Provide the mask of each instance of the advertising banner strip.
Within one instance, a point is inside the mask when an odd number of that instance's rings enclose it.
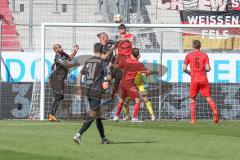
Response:
[[[35,53],[17,52],[3,52],[3,59],[6,65],[2,64],[2,75],[3,81],[8,82],[14,83],[21,82],[32,82],[39,81],[41,71],[41,67],[39,67],[39,60],[36,58]],[[158,82],[162,81],[170,83],[175,82],[190,82],[190,77],[182,71],[183,64],[186,54],[180,53],[163,53],[161,58],[161,53],[142,53],[140,61],[144,63],[148,69],[162,72],[162,76],[154,75],[151,79],[152,82]],[[240,83],[240,54],[221,54],[217,53],[215,54],[209,54],[210,64],[212,68],[211,72],[208,73],[208,78],[211,83]],[[47,53],[45,62],[46,66],[46,82],[51,70],[51,66],[53,62],[54,57],[54,53]],[[78,68],[74,68],[69,71],[68,80],[71,81],[76,81],[76,78],[81,68],[81,66]],[[76,57],[81,60],[81,64],[84,64],[85,60],[91,56],[90,54],[83,54]],[[162,65],[160,63],[162,58]]]
[[[231,28],[221,29],[215,28],[217,29],[211,29],[207,28],[199,29],[191,28],[193,29],[187,29],[183,30],[183,49],[191,49],[192,47],[192,41],[196,39],[200,40],[202,43],[202,48],[204,49],[221,50],[239,50],[240,48],[240,29],[235,29]],[[231,25],[235,25],[240,24],[240,15],[239,11],[229,11],[225,12],[215,11],[216,12],[208,11],[180,11],[181,22],[184,24],[193,24],[222,25],[226,24]]]
[[[240,1],[238,0],[214,0],[216,1],[210,0],[163,0],[158,2],[158,6],[163,9],[176,10],[192,10],[211,11],[218,11],[235,10],[240,10]]]

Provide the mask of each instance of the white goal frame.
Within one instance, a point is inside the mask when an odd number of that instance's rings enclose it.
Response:
[[[90,27],[102,27],[115,28],[119,26],[119,24],[115,23],[42,23],[41,26],[41,79],[40,77],[41,83],[40,102],[40,120],[44,120],[44,115],[45,95],[45,61],[44,63],[45,57],[45,32],[47,27],[85,27],[83,28]],[[180,29],[187,28],[240,28],[240,25],[201,25],[183,24],[124,24],[129,28],[182,28]]]

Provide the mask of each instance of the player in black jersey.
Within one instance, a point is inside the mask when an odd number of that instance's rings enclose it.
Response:
[[[75,45],[74,50],[71,55],[66,54],[63,50],[60,44],[55,44],[53,47],[53,49],[55,53],[54,63],[52,66],[52,71],[49,77],[49,85],[50,87],[53,91],[53,95],[54,99],[51,110],[51,114],[49,114],[48,119],[50,121],[57,121],[56,114],[56,112],[60,103],[64,98],[64,94],[63,96],[64,90],[64,81],[67,77],[68,73],[68,68],[71,68],[75,66],[79,66],[80,65],[78,62],[72,63],[68,63],[72,61],[79,49],[79,45]]]
[[[85,91],[89,104],[90,110],[87,117],[78,133],[73,137],[74,142],[78,143],[79,145],[81,142],[81,137],[85,131],[89,128],[93,121],[96,120],[96,125],[102,139],[102,144],[107,144],[112,143],[105,136],[104,132],[104,128],[102,123],[101,112],[100,106],[103,93],[105,92],[108,87],[108,76],[109,72],[105,62],[106,61],[101,58],[102,50],[102,46],[100,43],[96,43],[95,45],[94,43],[94,51],[95,55],[86,61],[82,69],[78,79],[82,81],[81,82],[78,87]],[[77,93],[81,94],[81,91]]]
[[[107,61],[105,62],[108,63],[114,64],[116,59],[114,55],[113,51],[115,48],[115,46],[117,42],[118,41],[110,40],[107,33],[103,32],[101,33],[100,33],[96,36],[99,38],[101,45],[102,43],[103,48],[103,52],[105,57],[103,58]],[[120,68],[117,68],[112,66],[111,69],[111,79],[114,79],[115,81],[113,87],[112,99],[114,99],[117,92],[119,88],[120,81],[122,77],[123,72],[122,71]]]

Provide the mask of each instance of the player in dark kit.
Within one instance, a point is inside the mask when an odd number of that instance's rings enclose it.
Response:
[[[115,62],[115,57],[113,51],[115,48],[116,41],[110,40],[109,39],[108,34],[104,32],[102,32],[97,35],[99,38],[100,42],[103,46],[103,51],[104,55],[103,59],[104,58],[107,64],[114,64]],[[115,95],[115,93],[117,93],[119,87],[120,81],[122,77],[123,72],[122,71],[120,68],[117,68],[112,66],[111,69],[111,75],[110,79],[114,79],[115,81],[113,87],[112,99],[114,99]]]
[[[94,120],[96,120],[96,125],[102,139],[102,144],[107,144],[112,143],[105,136],[104,132],[104,128],[102,122],[100,105],[101,103],[102,96],[107,88],[108,88],[108,77],[109,72],[105,62],[106,61],[101,58],[102,50],[102,46],[100,43],[96,43],[95,45],[94,43],[94,51],[95,55],[86,61],[82,69],[78,79],[82,81],[80,82],[78,87],[83,89],[85,91],[89,104],[90,110],[87,117],[78,133],[73,137],[74,142],[78,143],[79,145],[81,142],[81,137],[85,131],[89,128]],[[81,92],[77,92],[80,94],[81,96]]]
[[[60,103],[64,98],[64,94],[63,96],[64,90],[64,81],[67,77],[68,72],[68,68],[71,68],[75,66],[79,66],[81,64],[77,63],[79,62],[71,63],[68,62],[72,61],[79,49],[79,47],[77,44],[74,48],[74,50],[72,54],[70,55],[66,54],[63,50],[60,44],[56,44],[53,46],[53,50],[54,50],[56,55],[55,56],[54,63],[52,66],[52,72],[49,77],[49,85],[50,87],[53,91],[53,95],[54,99],[51,110],[51,114],[49,114],[48,119],[50,121],[57,121],[56,112]]]
[[[191,119],[190,124],[195,124],[196,119],[195,115],[196,101],[196,97],[199,92],[203,95],[202,96],[206,97],[206,100],[210,106],[213,112],[213,118],[215,123],[218,123],[219,119],[218,118],[218,112],[215,104],[211,97],[210,88],[206,72],[210,72],[211,68],[209,64],[209,59],[207,54],[203,52],[200,51],[201,46],[201,42],[199,40],[195,40],[194,39],[193,44],[194,51],[188,54],[187,55],[185,59],[184,64],[183,71],[190,75],[191,77],[190,92],[191,102],[190,106],[191,114]],[[190,65],[190,72],[187,68],[188,65]]]

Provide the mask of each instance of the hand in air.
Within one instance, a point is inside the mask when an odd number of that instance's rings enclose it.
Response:
[[[77,51],[79,50],[79,45],[77,43],[74,47],[74,50]]]

